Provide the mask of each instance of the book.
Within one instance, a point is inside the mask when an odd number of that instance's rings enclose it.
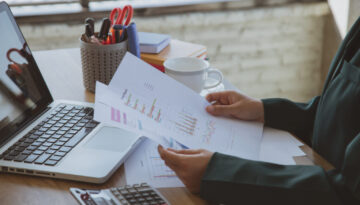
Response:
[[[207,55],[207,49],[205,46],[198,44],[191,43],[178,40],[172,39],[169,45],[159,53],[157,54],[141,53],[141,59],[150,64],[158,69],[163,72],[165,71],[163,64],[166,60],[170,58],[187,57],[195,57],[205,59]]]
[[[138,32],[140,48],[140,52],[145,53],[158,53],[164,49],[169,43],[171,39],[170,35],[154,33],[144,32]]]

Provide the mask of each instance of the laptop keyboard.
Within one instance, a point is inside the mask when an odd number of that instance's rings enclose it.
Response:
[[[0,159],[19,162],[41,164],[50,166],[54,166],[65,156],[90,132],[100,123],[93,121],[93,108],[88,107],[59,104],[47,117],[13,145],[4,152],[0,157]]]

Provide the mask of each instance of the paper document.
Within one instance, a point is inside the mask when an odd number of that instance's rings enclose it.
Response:
[[[268,162],[285,165],[295,165],[294,156],[304,156],[305,154],[299,147],[299,141],[296,139],[289,133],[285,131],[275,129],[267,127],[264,127],[263,138],[261,145],[259,161],[263,161]]]
[[[165,75],[151,66],[127,52],[108,87],[113,93],[104,98],[96,98],[95,120],[102,121],[108,121],[124,125],[119,117],[123,116],[123,111],[126,110],[127,122],[130,123],[129,119],[132,117],[132,123],[138,131],[149,132],[149,136],[155,136],[172,137],[177,141],[191,148],[203,148],[249,159],[258,160],[262,136],[263,126],[261,123],[248,122],[231,119],[212,116],[205,111],[205,107],[210,104],[201,96],[182,84]],[[103,105],[102,110],[98,108],[100,104]]]
[[[157,148],[158,144],[151,140],[146,139],[132,155],[126,160],[125,165],[125,172],[127,184],[130,184],[146,182],[157,188],[166,187],[184,187],[184,185],[176,175],[170,168],[165,165],[164,161],[160,157]],[[175,149],[181,149],[181,146],[174,143],[171,147]]]

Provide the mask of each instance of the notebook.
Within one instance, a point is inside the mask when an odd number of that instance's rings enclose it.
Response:
[[[163,34],[154,33],[144,32],[138,32],[140,48],[140,52],[145,53],[158,53],[163,50],[167,45],[168,47],[171,38],[169,35]]]

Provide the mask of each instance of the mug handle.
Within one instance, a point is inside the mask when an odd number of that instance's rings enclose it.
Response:
[[[217,82],[212,85],[204,86],[205,89],[213,88],[221,84],[223,80],[223,75],[221,71],[217,69],[213,68],[210,68],[207,72],[208,76],[211,73],[217,74],[218,78],[218,82]]]

